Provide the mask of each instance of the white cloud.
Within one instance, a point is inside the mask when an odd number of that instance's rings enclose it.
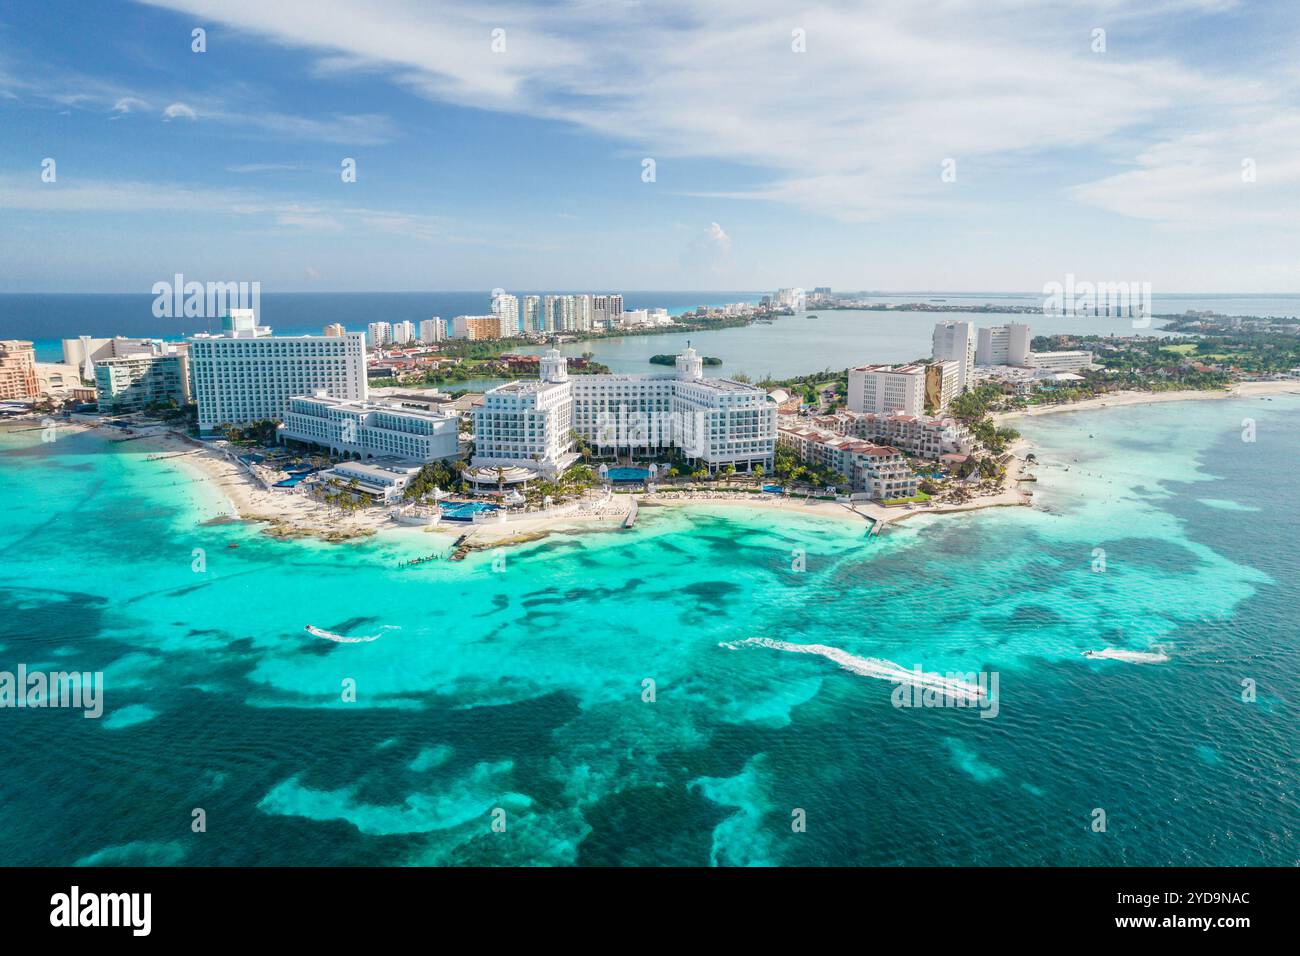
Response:
[[[717,222],[713,222],[707,231],[708,239],[724,254],[729,254],[731,249],[731,239]]]
[[[953,156],[965,178],[1057,149],[1109,150],[1133,132],[1158,136],[1163,123],[1183,130],[1189,117],[1211,129],[1232,123],[1240,108],[1271,104],[1283,93],[1263,76],[1204,69],[1154,54],[1143,58],[1090,52],[1091,26],[1101,22],[1111,28],[1111,47],[1140,45],[1161,17],[1210,15],[1234,5],[1228,0],[1079,0],[1051,5],[1008,0],[938,0],[926,4],[820,5],[793,10],[780,0],[595,4],[581,0],[535,7],[459,2],[428,9],[402,0],[280,0],[144,0],[317,53],[320,72],[386,71],[393,81],[439,101],[559,119],[637,144],[669,165],[675,156],[715,158],[754,166],[753,187],[691,194],[781,201],[851,220],[968,201],[974,192],[940,182],[939,162]],[[506,29],[507,53],[491,52],[491,30]],[[791,52],[791,30],[806,31],[806,53]]]
[[[225,171],[241,174],[248,174],[266,172],[295,171],[301,171],[306,168],[303,164],[293,163],[250,163],[227,166]]]
[[[1134,158],[1136,168],[1075,187],[1073,194],[1079,200],[1118,214],[1186,228],[1206,229],[1243,224],[1271,224],[1293,226],[1300,220],[1300,110],[1257,117],[1232,127],[1184,135],[1152,145]]]
[[[226,216],[249,222],[255,227],[318,233],[335,233],[346,231],[359,237],[387,235],[441,245],[470,245],[536,251],[555,247],[517,240],[506,235],[468,231],[445,217],[423,213],[326,203],[311,203],[283,199],[244,189],[194,187],[181,184],[134,181],[80,180],[46,184],[27,174],[0,175],[0,207],[8,211],[28,211],[44,213],[102,213],[115,214],[202,213],[209,217]]]
[[[184,118],[192,120],[196,119],[197,115],[194,109],[187,105],[181,102],[174,102],[167,106],[163,112],[163,117],[165,122],[177,118]]]
[[[148,103],[138,98],[130,96],[125,96],[117,99],[112,109],[114,113],[123,115],[131,113],[135,109],[148,109]]]

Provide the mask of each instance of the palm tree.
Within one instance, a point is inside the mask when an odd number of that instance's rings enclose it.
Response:
[[[765,469],[763,465],[760,464],[755,466],[752,471],[753,474],[757,480],[761,481],[765,473]]]

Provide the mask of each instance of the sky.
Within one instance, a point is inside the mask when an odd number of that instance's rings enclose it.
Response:
[[[551,0],[545,4],[395,0],[8,0],[0,9],[0,292],[148,292],[158,280],[259,281],[263,291],[402,291],[510,288],[688,290],[830,286],[842,290],[1037,290],[1072,273],[1081,280],[1150,282],[1154,293],[1300,293],[1300,7],[1292,0],[912,0],[797,3],[762,0]]]

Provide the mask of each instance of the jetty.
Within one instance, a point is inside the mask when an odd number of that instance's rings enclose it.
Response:
[[[621,524],[624,529],[628,529],[633,527],[637,518],[638,510],[637,500],[634,496],[630,496],[630,505],[628,513]]]

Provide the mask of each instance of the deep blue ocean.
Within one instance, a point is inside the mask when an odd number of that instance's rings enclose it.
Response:
[[[774,325],[700,333],[699,346],[725,361],[710,373],[791,376],[846,366],[851,361],[910,361],[929,348],[932,324],[943,318],[970,320],[981,326],[1006,322],[1006,314],[922,313],[887,315],[876,312],[823,312],[816,327],[801,320],[780,320]],[[40,361],[61,361],[61,339],[79,336],[149,336],[175,340],[200,331],[219,331],[218,319],[158,319],[152,313],[154,296],[147,294],[0,293],[0,338],[33,339]],[[483,314],[489,310],[490,296],[487,290],[459,292],[355,293],[263,292],[259,319],[279,334],[319,334],[327,324],[340,323],[350,330],[362,332],[371,321],[420,321],[436,315],[448,320],[459,314]],[[1266,295],[1178,295],[1154,297],[1154,312],[1173,315],[1191,309],[1237,314],[1300,316],[1300,296]],[[589,350],[616,371],[654,371],[646,365],[650,355],[679,348],[680,340],[672,335],[605,339],[566,347],[572,355]],[[665,308],[674,315],[698,306],[759,301],[763,292],[693,292],[631,291],[623,293],[625,308]],[[940,296],[953,305],[1033,305],[1043,298],[1029,293],[872,293],[871,301],[885,303],[911,302]],[[1104,319],[1065,319],[1017,315],[1016,320],[1029,322],[1036,333],[1133,334],[1130,322]],[[510,290],[521,296],[562,290]]]
[[[36,342],[39,361],[61,361],[61,340],[84,334],[100,337],[119,335],[179,339],[197,332],[220,332],[220,319],[158,318],[153,315],[154,296],[147,294],[90,294],[0,293],[0,338],[30,339]],[[398,293],[262,293],[260,320],[280,335],[320,334],[326,325],[340,323],[351,331],[364,331],[370,321],[410,321],[415,324],[436,315],[449,321],[461,314],[480,315],[490,311],[489,291]],[[624,309],[667,308],[673,315],[703,305],[719,305],[738,301],[757,302],[762,294],[737,292],[625,292]],[[534,292],[520,291],[520,298]]]

